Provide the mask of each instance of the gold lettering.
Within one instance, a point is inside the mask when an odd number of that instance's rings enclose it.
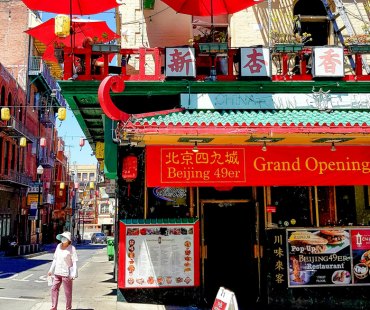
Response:
[[[265,159],[262,157],[258,157],[254,159],[253,164],[254,169],[258,171],[265,171],[266,169]]]
[[[292,164],[292,170],[295,171],[299,171],[301,170],[300,159],[298,156],[296,159]]]
[[[176,168],[172,167],[168,167],[167,170],[167,178],[170,179],[180,179],[188,181],[195,180],[202,180],[207,181],[211,178],[209,176],[211,171],[207,170],[203,171],[198,170],[194,170],[194,168],[192,167],[186,167],[185,165],[184,170],[176,170]]]
[[[357,161],[350,161],[347,156],[347,161],[328,161],[330,162],[323,161],[319,161],[313,157],[308,157],[305,162],[305,166],[308,171],[316,172],[321,175],[328,171],[359,171],[364,174],[370,174],[370,162],[366,161],[361,162]]]
[[[265,161],[265,158],[261,157],[256,157],[253,163],[255,170],[260,171],[299,171],[301,170],[299,157],[297,157],[295,161],[291,162],[285,161]]]

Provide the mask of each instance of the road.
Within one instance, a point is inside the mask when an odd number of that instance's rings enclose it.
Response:
[[[53,246],[51,252],[35,256],[34,257],[22,258],[0,256],[0,309],[20,310],[31,309],[37,303],[47,298],[50,298],[50,292],[47,285],[46,276],[51,264],[53,256]],[[83,269],[88,259],[100,249],[107,245],[97,245],[87,244],[76,246],[79,260],[78,265],[79,272]]]

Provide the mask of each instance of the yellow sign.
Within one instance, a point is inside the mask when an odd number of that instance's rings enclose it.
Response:
[[[33,203],[38,203],[38,194],[28,194],[27,197],[27,205],[31,205]],[[40,195],[40,204],[44,203],[43,202],[43,198],[41,194]]]
[[[104,159],[104,142],[96,142],[96,147],[95,152],[97,160],[98,159]]]

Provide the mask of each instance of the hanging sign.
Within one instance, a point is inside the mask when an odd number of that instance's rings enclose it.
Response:
[[[32,203],[29,209],[28,220],[37,220],[38,218],[38,207],[37,203],[33,202]]]
[[[195,57],[195,49],[191,47],[170,47],[166,48],[165,55],[166,64],[165,65],[165,73],[166,77],[196,77],[195,62],[196,62]]]

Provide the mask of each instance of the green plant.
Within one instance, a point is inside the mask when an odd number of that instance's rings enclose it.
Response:
[[[300,20],[299,16],[294,16],[290,13],[281,13],[281,18],[274,17],[272,20],[275,29],[271,31],[270,36],[271,44],[286,43],[301,44],[305,44],[312,40],[311,34],[306,32],[299,34],[299,29],[301,29]]]
[[[310,41],[312,41],[312,38],[310,33],[305,32],[301,35],[297,33],[284,33],[274,30],[271,33],[271,42],[272,44],[283,43],[293,43],[304,44]]]
[[[218,30],[209,28],[208,27],[196,26],[196,31],[197,29],[198,34],[196,35],[191,39],[189,41],[190,44],[199,43],[221,42],[227,42],[227,31]]]
[[[358,34],[352,35],[348,37],[344,40],[344,44],[346,45],[353,44],[370,44],[370,25],[366,25],[368,24],[362,26],[363,32],[362,34]]]

